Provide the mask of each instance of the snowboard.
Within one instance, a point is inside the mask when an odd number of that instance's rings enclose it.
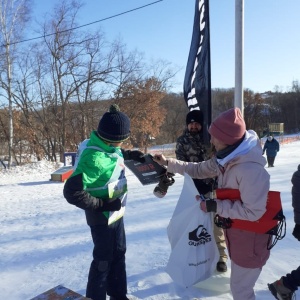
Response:
[[[154,161],[152,156],[151,154],[147,154],[143,157],[145,158],[145,162],[141,163],[133,160],[126,160],[125,163],[126,167],[132,171],[132,172],[138,179],[142,185],[147,185],[159,182],[161,178],[166,172],[166,168],[160,165]]]
[[[32,300],[79,300],[92,300],[89,298],[87,298],[77,293],[72,290],[61,285],[59,285],[31,299]]]

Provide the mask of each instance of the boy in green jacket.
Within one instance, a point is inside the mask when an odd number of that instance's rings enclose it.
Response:
[[[93,254],[93,260],[90,267],[86,292],[86,296],[94,300],[105,300],[108,294],[111,300],[127,300],[127,283],[125,263],[126,241],[123,219],[125,209],[127,193],[127,181],[125,175],[125,169],[124,160],[131,159],[144,162],[143,153],[137,150],[133,151],[121,149],[122,143],[130,137],[130,121],[127,115],[121,112],[117,105],[112,105],[109,112],[105,113],[100,120],[97,131],[91,132],[90,139],[83,142],[84,146],[79,148],[81,151],[74,167],[75,169],[71,177],[66,181],[63,193],[67,201],[85,211],[87,223],[90,227],[94,245]]]

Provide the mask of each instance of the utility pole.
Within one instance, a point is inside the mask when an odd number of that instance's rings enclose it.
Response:
[[[243,115],[244,114],[244,110],[243,87],[243,62],[244,40],[244,0],[236,0],[235,3],[235,83],[234,106],[239,107]]]

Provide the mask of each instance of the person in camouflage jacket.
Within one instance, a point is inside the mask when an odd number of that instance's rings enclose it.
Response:
[[[193,110],[188,113],[186,117],[186,128],[181,136],[177,140],[175,153],[176,155],[176,159],[187,162],[200,162],[206,160],[210,158],[207,150],[203,142],[203,130],[202,126],[203,122],[203,113],[199,110]],[[219,251],[220,256],[219,260],[217,264],[217,271],[222,272],[227,272],[227,267],[226,262],[228,257],[225,251],[226,249],[226,244],[223,229],[214,225],[214,234],[215,238]],[[193,179],[195,185],[199,193],[207,197],[211,196],[208,194],[213,191],[217,184],[215,179]]]

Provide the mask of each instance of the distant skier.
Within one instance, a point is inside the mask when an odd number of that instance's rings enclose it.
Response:
[[[265,152],[266,152],[268,164],[268,167],[274,167],[274,164],[275,158],[280,149],[279,142],[271,135],[270,135],[268,136],[263,148],[263,156]]]

